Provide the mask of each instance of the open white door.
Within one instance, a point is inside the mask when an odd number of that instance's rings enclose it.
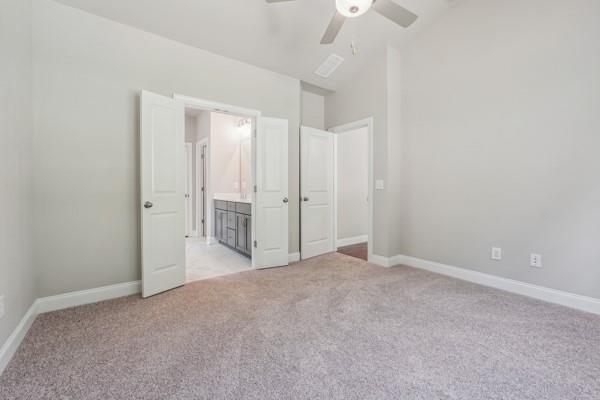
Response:
[[[142,293],[143,298],[183,285],[185,281],[185,183],[184,106],[180,101],[143,91],[141,97],[140,157],[141,201]]]
[[[279,119],[259,117],[257,121],[256,144],[256,163],[255,182],[256,186],[255,201],[255,246],[253,254],[256,268],[265,268],[288,265],[288,226],[289,222],[288,211],[288,121]]]
[[[302,127],[301,132],[301,258],[305,259],[327,253],[335,250],[334,235],[334,133],[312,128]]]

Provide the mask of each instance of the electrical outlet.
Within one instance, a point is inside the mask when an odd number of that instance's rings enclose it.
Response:
[[[0,295],[0,319],[2,319],[4,317],[5,313],[5,300],[4,302],[5,297],[4,295]]]
[[[497,247],[493,247],[491,253],[491,259],[495,260],[499,260],[498,261],[502,259],[502,249]]]
[[[378,190],[384,190],[384,180],[376,180],[375,183],[375,189]]]
[[[542,266],[542,256],[539,254],[532,254],[534,253],[530,254],[530,266],[533,267],[541,268]]]

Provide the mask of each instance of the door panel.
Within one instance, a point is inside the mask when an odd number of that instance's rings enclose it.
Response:
[[[255,263],[257,268],[264,268],[288,265],[288,225],[289,221],[288,210],[288,121],[274,118],[258,118],[257,122],[256,159],[256,208],[255,231],[257,246],[254,250]]]
[[[184,107],[181,102],[148,92],[143,91],[141,97],[140,162],[141,191],[142,271],[142,296],[147,297],[183,285],[185,281],[185,176],[184,129]]]
[[[334,210],[333,206],[334,192],[334,137],[332,133],[312,128],[301,127],[301,196],[303,200],[301,204],[301,258],[305,259],[334,251]]]

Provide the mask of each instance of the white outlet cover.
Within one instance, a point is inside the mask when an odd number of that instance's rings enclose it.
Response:
[[[375,189],[378,190],[384,190],[384,180],[376,180],[375,183]]]
[[[502,249],[497,247],[493,247],[491,253],[491,258],[494,260],[501,260],[502,258]]]
[[[530,253],[530,266],[532,267],[541,268],[542,266],[542,257],[540,254],[536,254],[532,253],[531,255]]]

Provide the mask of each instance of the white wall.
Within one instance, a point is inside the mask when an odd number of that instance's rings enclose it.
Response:
[[[368,127],[337,134],[337,240],[359,237],[368,235]]]
[[[391,150],[401,156],[398,171],[400,188],[393,202],[398,206],[397,231],[392,234],[391,252],[431,260],[580,294],[600,298],[600,189],[598,174],[600,170],[600,42],[600,2],[593,0],[552,1],[544,0],[472,0],[459,3],[401,51],[401,105],[389,110],[401,115],[401,138]],[[489,259],[492,245],[504,248],[504,261],[495,263]],[[543,254],[543,269],[529,268],[530,252]]]
[[[290,252],[298,250],[298,137],[300,117],[300,81],[229,59],[129,27],[47,0],[34,0],[33,33],[34,153],[34,238],[36,242],[35,261],[40,266],[38,275],[39,295],[44,296],[140,279],[139,242],[139,220],[140,204],[138,182],[139,90],[145,89],[168,96],[178,93],[259,110],[266,116],[288,119],[290,123],[289,155],[290,189]]]
[[[303,90],[301,104],[302,109],[301,118],[301,125],[304,126],[325,130],[325,100],[324,96]]]
[[[238,124],[240,117],[217,113],[211,113],[210,151],[211,155],[210,159],[211,189],[211,193],[240,193],[240,173],[241,169],[240,160],[241,139]]]
[[[34,271],[31,254],[32,250],[32,161],[31,157],[32,147],[31,71],[32,65],[31,24],[31,2],[22,0],[1,0],[0,5],[0,82],[0,295],[4,295],[5,315],[0,321],[0,348],[15,328],[35,299]]]

